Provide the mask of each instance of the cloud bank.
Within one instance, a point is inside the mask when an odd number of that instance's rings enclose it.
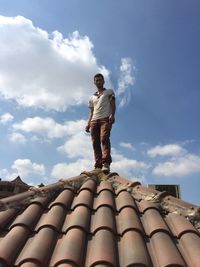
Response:
[[[149,156],[153,158],[157,156],[176,156],[184,154],[186,151],[180,145],[174,144],[169,144],[167,145],[162,146],[158,145],[156,146],[151,149],[148,150],[147,153]]]
[[[38,117],[30,117],[18,123],[13,124],[13,130],[16,131],[21,131],[27,133],[38,134],[36,135],[42,136],[49,139],[60,138],[62,138],[68,135],[72,135],[78,132],[83,132],[86,124],[86,120],[67,121],[61,124],[61,123],[56,122],[53,118],[49,117],[40,117],[36,116]]]
[[[133,64],[131,58],[122,58],[121,61],[119,77],[118,83],[118,87],[116,93],[116,94],[119,98],[119,106],[120,108],[123,107],[129,103],[131,96],[131,86],[132,88],[135,82],[136,68]]]
[[[0,118],[0,124],[7,124],[9,122],[13,121],[14,117],[12,114],[8,113],[5,113],[1,115]]]
[[[156,146],[153,148],[147,151],[147,153],[151,158],[160,157],[152,171],[153,174],[158,176],[173,177],[173,176],[178,177],[182,177],[193,174],[198,173],[200,173],[200,156],[193,154],[190,153],[185,149],[179,145],[175,144],[167,144],[169,145],[161,146]],[[169,159],[168,160],[162,161],[162,157],[163,157],[168,155]]]
[[[103,66],[99,65],[93,52],[93,45],[88,36],[81,36],[77,30],[65,38],[60,32],[56,31],[49,33],[33,25],[31,21],[21,16],[13,17],[8,17],[0,16],[0,96],[5,99],[14,99],[20,105],[26,107],[32,107],[41,108],[47,110],[65,111],[69,107],[87,103],[89,97],[93,91],[93,82],[91,78],[96,72],[102,72],[107,80],[109,80],[109,71]]]
[[[29,159],[16,159],[11,166],[11,170],[4,169],[0,169],[0,176],[4,178],[6,180],[12,180],[18,176],[19,176],[23,179],[22,180],[30,179],[31,176],[37,177],[37,176],[41,178],[41,177],[45,175],[46,170],[44,165],[33,162]]]

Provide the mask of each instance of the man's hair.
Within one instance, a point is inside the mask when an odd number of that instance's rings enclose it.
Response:
[[[104,80],[104,76],[100,73],[97,73],[94,77],[94,81],[95,79],[95,78],[100,77]]]

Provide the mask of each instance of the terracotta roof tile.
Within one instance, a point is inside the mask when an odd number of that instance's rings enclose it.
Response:
[[[26,262],[36,262],[42,266],[46,266],[48,263],[49,259],[50,259],[56,242],[57,234],[54,230],[48,227],[45,227],[35,234],[24,247],[21,253],[18,258],[17,263],[19,265]]]
[[[107,206],[114,210],[115,210],[115,201],[113,197],[113,193],[109,190],[102,190],[104,191],[100,191],[100,193],[95,197],[94,202],[94,208],[96,211],[99,207],[103,206]]]
[[[115,214],[111,208],[107,206],[100,206],[97,210],[92,217],[91,224],[91,231],[94,235],[98,230],[103,229],[107,229],[111,231],[116,234],[116,233]]]
[[[0,229],[3,230],[8,227],[9,223],[13,220],[18,212],[18,210],[13,208],[9,208],[11,209],[8,209],[4,211],[0,212]]]
[[[62,231],[65,232],[74,227],[80,228],[84,231],[88,232],[89,234],[90,230],[89,227],[90,227],[90,223],[91,211],[88,207],[84,206],[77,206],[74,210],[69,213],[65,218],[65,221],[63,225]]]
[[[200,236],[199,232],[200,226],[200,208],[190,204],[154,190],[150,190],[136,182],[132,182],[115,174],[106,176],[101,173],[94,172],[85,174],[65,180],[61,180],[54,184],[40,188],[31,188],[30,191],[0,200],[0,267],[14,266],[25,267],[103,267],[124,267],[128,266],[149,267],[200,267]]]
[[[185,217],[175,214],[171,213],[167,215],[166,220],[170,229],[173,234],[179,238],[180,238],[180,236],[186,232],[192,232],[198,234],[198,232],[190,222]]]
[[[62,205],[64,208],[69,209],[71,205],[72,201],[74,197],[74,193],[70,189],[66,189],[62,191],[53,202],[50,203],[49,208],[50,208],[55,205]]]
[[[50,262],[50,266],[60,266],[61,262],[63,264],[74,264],[74,266],[84,266],[83,264],[85,251],[86,243],[86,232],[79,228],[74,227],[76,228],[71,228],[67,233],[61,236],[54,250],[51,261]]]
[[[66,215],[66,211],[64,207],[60,205],[55,205],[51,207],[51,208],[47,213],[43,213],[43,214],[37,225],[35,229],[37,231],[46,226],[50,227],[58,232],[61,230],[63,223],[64,220]]]
[[[132,230],[130,230],[125,233],[121,238],[119,242],[119,252],[120,266],[137,266],[148,267],[152,266],[148,251],[144,240],[142,235],[136,231]]]
[[[96,192],[96,186],[97,186],[95,181],[91,179],[87,180],[86,182],[84,182],[82,186],[81,186],[79,191],[84,190],[82,189],[87,189],[91,191],[92,193],[95,192]]]
[[[114,192],[113,188],[110,182],[106,181],[102,181],[98,187],[97,190],[97,194],[101,194],[99,193],[103,191],[103,190],[107,190],[111,192],[111,193],[115,193]]]
[[[167,233],[161,232],[157,232],[151,237],[150,244],[150,254],[152,259],[153,265],[154,266],[176,266],[185,267],[186,265],[178,249],[173,241]]]
[[[71,209],[75,209],[77,206],[84,205],[89,208],[92,208],[93,204],[93,193],[90,191],[86,189],[83,190],[82,189],[74,199],[72,204]]]
[[[30,232],[26,227],[20,226],[16,226],[10,230],[1,241],[0,246],[0,257],[3,261],[9,265],[12,265],[15,261],[18,254],[22,249],[26,242],[29,237]]]
[[[30,262],[25,262],[26,263],[22,263],[22,265],[19,266],[21,267],[40,267],[42,266],[38,263]]]
[[[169,233],[169,230],[163,218],[159,212],[158,210],[154,209],[147,209],[144,214],[142,218],[143,225],[145,229],[146,234],[150,237],[156,232],[161,231]]]
[[[199,252],[200,250],[200,240],[199,236],[193,233],[186,233],[182,235],[180,239],[180,245],[182,253],[187,264],[191,267],[196,267],[200,266]]]
[[[40,205],[36,204],[32,203],[34,204],[29,205],[20,215],[18,215],[11,225],[10,228],[10,229],[16,226],[20,226],[18,225],[24,226],[31,230],[33,229],[35,225],[42,213],[43,209]]]
[[[127,208],[122,209],[119,214],[116,218],[118,233],[123,236],[126,231],[134,230],[139,232],[143,235],[144,235],[144,231],[138,214],[135,209],[129,207],[125,207]]]
[[[41,197],[37,197],[29,201],[31,202],[28,203],[32,204],[35,203],[33,204],[37,204],[44,208],[49,204],[52,198],[53,197],[47,196],[43,196]]]
[[[157,203],[152,202],[144,200],[139,201],[141,202],[137,202],[138,207],[139,211],[143,213],[147,210],[150,209],[154,209],[159,211],[159,207]]]
[[[121,191],[117,196],[115,201],[116,203],[116,207],[117,211],[119,211],[120,213],[121,209],[122,209],[126,207],[131,207],[137,210],[137,205],[136,207],[135,201],[132,196],[131,196],[129,192],[125,191]]]
[[[113,266],[113,267],[118,265],[117,258],[118,260],[117,249],[117,237],[110,231],[106,229],[101,229],[94,234],[89,242],[87,252],[85,266],[99,266],[97,265]]]

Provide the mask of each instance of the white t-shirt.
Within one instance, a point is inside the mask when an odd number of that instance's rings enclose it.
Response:
[[[113,90],[111,89],[105,89],[101,95],[98,95],[97,91],[95,94],[90,97],[89,102],[89,108],[94,108],[92,119],[93,120],[95,120],[105,118],[110,116],[112,112],[110,101],[113,98],[115,98],[115,95]]]

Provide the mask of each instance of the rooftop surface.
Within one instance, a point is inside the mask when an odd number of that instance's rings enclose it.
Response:
[[[31,267],[73,267],[77,266],[120,267],[130,266],[145,267],[200,267],[200,207],[191,204],[171,196],[164,192],[160,192],[143,186],[138,182],[127,180],[115,173],[106,176],[101,172],[85,172],[78,176],[67,179],[61,179],[57,183],[39,188],[32,188],[28,191],[0,200],[0,267],[12,266]]]

